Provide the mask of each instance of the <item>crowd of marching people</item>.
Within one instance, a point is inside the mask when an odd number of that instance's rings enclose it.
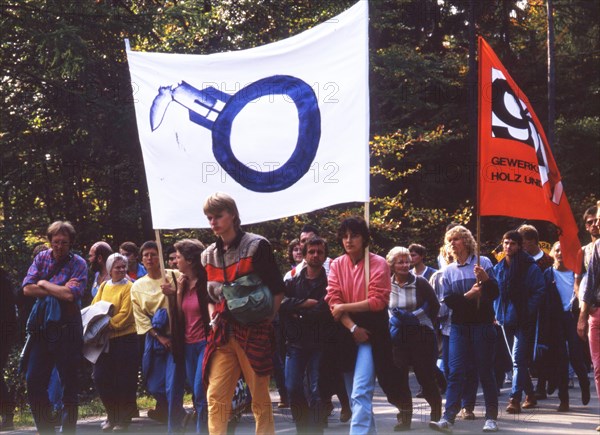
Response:
[[[585,226],[593,241],[582,248],[583,270],[578,275],[565,267],[559,241],[548,254],[541,249],[536,228],[526,224],[505,233],[501,239],[502,255],[497,259],[479,255],[475,238],[465,226],[450,224],[446,230],[435,269],[427,264],[427,249],[418,243],[393,247],[384,257],[368,251],[371,238],[367,222],[355,216],[342,220],[335,237],[344,254],[331,260],[328,242],[314,225],[304,225],[297,239],[288,243],[289,270],[282,274],[267,238],[243,231],[235,199],[218,192],[205,200],[204,211],[216,240],[207,246],[195,239],[181,239],[163,253],[156,241],[122,243],[116,253],[107,242],[96,242],[89,250],[88,263],[73,251],[76,229],[67,221],[55,221],[47,229],[48,246],[36,253],[18,292],[14,296],[7,275],[2,271],[2,336],[16,324],[15,296],[21,317],[27,316],[27,337],[19,366],[26,379],[27,397],[38,433],[75,432],[78,418],[78,370],[83,356],[93,365],[93,382],[107,414],[101,425],[102,432],[126,432],[133,418],[139,415],[136,402],[138,371],[142,372],[146,389],[157,402],[147,415],[166,424],[168,433],[227,433],[230,420],[239,410],[239,389],[246,391],[258,434],[275,434],[270,388],[271,374],[275,378],[282,408],[289,408],[298,433],[323,433],[333,409],[332,398],[336,394],[341,406],[339,420],[349,423],[349,434],[377,433],[373,400],[376,381],[398,413],[395,428],[379,428],[383,431],[410,431],[413,418],[413,395],[409,386],[409,373],[412,368],[430,410],[430,429],[450,434],[457,418],[475,419],[476,395],[481,384],[484,403],[483,432],[498,432],[499,394],[506,377],[512,384],[504,412],[517,415],[557,391],[560,412],[570,411],[569,381],[578,378],[582,405],[589,404],[591,392],[588,374],[593,367],[596,392],[600,392],[600,209],[591,206],[584,215]],[[1,395],[2,431],[13,429],[14,402],[2,376]],[[2,368],[6,365],[11,342],[2,339]],[[184,410],[185,385],[192,394],[192,412]]]

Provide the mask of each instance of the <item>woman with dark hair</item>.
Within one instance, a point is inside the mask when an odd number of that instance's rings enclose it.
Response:
[[[288,261],[291,267],[293,268],[303,260],[302,249],[299,239],[296,238],[291,241],[288,246]]]
[[[184,342],[185,364],[187,380],[193,391],[194,407],[197,413],[196,433],[208,433],[206,396],[202,383],[202,365],[209,328],[208,298],[206,287],[207,281],[206,272],[200,260],[204,245],[196,239],[185,239],[175,243],[177,268],[182,274],[177,281],[177,310],[185,332]]]
[[[370,240],[369,230],[364,220],[357,218],[347,218],[340,225],[337,236],[346,253],[332,261],[329,275],[326,300],[330,307],[334,319],[343,325],[339,342],[338,363],[343,374],[346,388],[351,398],[352,415],[350,433],[355,434],[364,434],[376,432],[373,408],[373,398],[376,375],[390,403],[400,405],[399,382],[390,370],[391,352],[391,340],[389,335],[387,310],[391,288],[390,269],[385,259],[372,253],[368,255],[369,267],[368,285],[366,285],[365,262],[365,250]]]

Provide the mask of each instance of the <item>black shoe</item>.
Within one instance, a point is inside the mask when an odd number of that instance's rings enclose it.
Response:
[[[590,385],[589,380],[588,382],[581,385],[581,390],[582,404],[584,405],[588,405],[590,401]]]
[[[411,429],[411,424],[409,423],[397,423],[394,427],[394,432],[410,431],[409,430]]]
[[[344,423],[350,420],[352,416],[352,412],[351,410],[347,408],[347,409],[342,408],[339,419],[341,423]]]

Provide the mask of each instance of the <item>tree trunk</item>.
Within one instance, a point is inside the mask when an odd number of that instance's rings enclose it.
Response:
[[[548,116],[547,137],[550,148],[553,148],[555,144],[555,140],[554,127],[556,114],[555,113],[555,89],[556,85],[555,70],[555,58],[554,35],[553,4],[553,0],[547,0],[547,45],[548,67]]]
[[[476,22],[475,4],[476,0],[469,0],[469,8],[468,39],[469,43],[468,72],[467,80],[468,84],[468,99],[469,145],[469,153],[471,157],[468,161],[473,163],[471,167],[477,167],[478,137],[478,106],[478,71],[476,59],[477,42],[476,31]],[[476,183],[471,183],[472,187],[472,198],[476,198]],[[479,173],[474,176],[478,177]]]

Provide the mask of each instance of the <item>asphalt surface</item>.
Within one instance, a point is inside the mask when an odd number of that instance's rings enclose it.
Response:
[[[581,392],[575,380],[575,387],[569,390],[570,396],[570,412],[558,414],[557,409],[559,403],[556,393],[545,400],[538,402],[537,408],[526,410],[517,415],[506,414],[504,410],[508,401],[509,389],[506,385],[499,397],[500,411],[498,421],[499,433],[524,434],[599,434],[595,429],[600,423],[600,409],[597,395],[592,381],[591,402],[586,406],[581,405]],[[381,390],[377,388],[374,400],[378,434],[391,434],[396,421],[397,410],[387,403]],[[468,421],[457,418],[454,428],[454,434],[481,433],[484,422],[484,409],[481,388],[478,394],[478,403],[475,409],[476,420]],[[423,399],[414,399],[414,412],[411,433],[433,433],[429,426],[429,407]],[[291,418],[289,409],[277,409],[278,395],[272,391],[276,434],[296,434],[295,426]],[[141,411],[141,417],[133,420],[128,433],[144,434],[149,433],[166,433],[166,425],[158,423],[146,417],[146,411]],[[334,400],[336,407],[329,419],[329,427],[325,430],[325,434],[349,434],[349,423],[339,423],[339,404]],[[100,425],[105,418],[97,417],[78,421],[77,431],[81,434],[101,434]],[[251,412],[243,414],[235,429],[230,426],[230,432],[236,434],[254,434],[254,420]],[[36,434],[35,428],[31,427],[3,433],[10,434]],[[419,389],[413,375],[411,375],[411,387],[414,394]]]

